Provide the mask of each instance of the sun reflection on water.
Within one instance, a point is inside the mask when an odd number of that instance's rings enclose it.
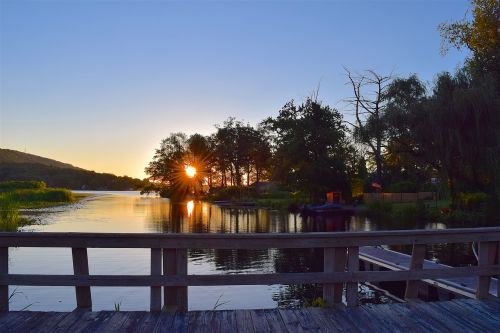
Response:
[[[194,209],[194,200],[189,200],[191,201],[188,201],[186,205],[187,205],[188,218],[189,217],[191,217]]]

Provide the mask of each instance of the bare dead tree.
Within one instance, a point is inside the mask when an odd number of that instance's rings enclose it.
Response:
[[[382,157],[386,134],[386,128],[383,118],[387,103],[387,89],[393,79],[392,74],[388,75],[381,75],[372,70],[367,70],[361,73],[355,73],[344,67],[344,69],[349,80],[347,84],[351,85],[354,96],[346,100],[352,108],[355,118],[355,123],[349,123],[354,129],[354,136],[357,141],[367,146],[374,160],[376,168],[376,175],[378,183],[382,181]]]

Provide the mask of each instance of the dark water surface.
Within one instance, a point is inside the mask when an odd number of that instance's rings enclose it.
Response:
[[[446,228],[445,224],[428,224],[394,225],[394,223],[375,223],[363,217],[325,217],[303,219],[300,215],[262,209],[229,209],[203,202],[194,202],[172,205],[167,198],[141,196],[136,192],[91,192],[99,194],[78,204],[51,209],[43,212],[27,212],[39,222],[22,231],[93,232],[238,233],[282,233],[336,231],[363,231],[393,229],[432,228]],[[323,255],[321,250],[314,249],[222,250],[195,250],[188,251],[188,274],[240,274],[286,272],[313,272],[322,270]],[[189,310],[222,309],[267,308],[300,306],[323,294],[320,285],[273,285],[269,286],[234,286],[188,287]],[[43,248],[10,248],[9,271],[14,274],[72,274],[71,249]],[[150,249],[88,249],[90,274],[149,274]],[[52,311],[72,311],[76,305],[74,287],[41,287],[11,286],[11,310],[22,309]],[[122,310],[149,310],[149,287],[92,287],[93,310],[113,310],[117,303]],[[444,245],[429,246],[427,258],[440,262],[457,266],[476,263],[469,244],[455,245]],[[359,295],[362,302],[390,302],[388,298],[382,293],[362,285]],[[398,251],[409,252],[408,247],[395,247]]]

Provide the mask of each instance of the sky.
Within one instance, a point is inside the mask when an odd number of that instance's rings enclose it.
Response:
[[[445,57],[440,54],[441,42],[437,27],[440,22],[462,20],[470,2],[457,0],[343,1],[122,1],[115,0],[27,1],[0,0],[0,147],[18,150],[58,160],[91,170],[144,178],[144,170],[162,139],[174,132],[209,134],[230,115],[253,125],[270,116],[276,116],[280,108],[291,98],[300,103],[319,87],[319,99],[349,116],[344,100],[352,95],[342,66],[355,71],[373,69],[379,73],[405,76],[415,73],[431,86],[436,74],[445,71],[454,72],[462,63],[467,54],[463,51],[450,50]]]

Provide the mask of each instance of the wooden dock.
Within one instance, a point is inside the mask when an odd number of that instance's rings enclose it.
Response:
[[[380,247],[360,247],[359,254],[360,261],[375,266],[375,268],[383,268],[394,271],[404,271],[410,269],[411,260],[411,256],[400,252],[390,250]],[[424,279],[422,281],[429,285],[446,290],[453,294],[465,297],[474,298],[477,292],[477,277],[466,276],[464,277],[454,277],[435,279]],[[453,267],[441,264],[428,260],[424,260],[422,269],[449,269]],[[497,278],[491,278],[489,294],[493,295],[497,295],[498,289],[498,282]]]
[[[158,313],[144,312],[114,312],[110,311],[94,312],[78,310],[69,313],[55,312],[10,312],[0,315],[0,332],[7,332],[136,332],[348,332],[500,332],[500,300],[484,301],[462,299],[453,301],[422,303],[398,303],[355,307],[285,309],[252,310],[199,311],[171,313],[165,312]]]

